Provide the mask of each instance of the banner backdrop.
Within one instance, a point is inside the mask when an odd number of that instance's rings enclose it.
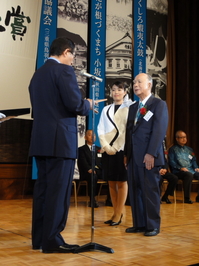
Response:
[[[58,6],[57,0],[43,0],[42,5],[42,9],[40,21],[39,38],[38,44],[37,63],[37,69],[43,65],[48,58],[49,56],[49,50],[51,42],[56,38],[57,26],[57,4]],[[33,156],[32,165],[32,179],[37,179],[37,168],[35,159]]]
[[[152,91],[155,96],[161,98],[162,100],[166,100],[167,74],[167,58],[166,54],[167,40],[167,27],[168,1],[161,1],[147,0],[147,26],[146,49],[146,71],[152,76],[153,80],[153,87]]]
[[[121,0],[107,0],[107,5],[106,28],[106,86],[105,91],[106,95],[105,98],[108,98],[107,104],[113,103],[113,99],[110,96],[110,89],[113,83],[117,80],[127,83],[131,99],[132,95],[132,63],[133,59],[132,57],[133,53],[132,42],[132,24],[133,26],[132,13],[133,8],[132,5],[132,0],[123,1]]]
[[[134,17],[134,76],[135,76],[140,73],[146,72],[146,1],[148,0],[134,0],[134,13],[133,11]]]
[[[35,70],[35,63],[36,59],[39,25],[41,10],[41,0],[0,0],[0,58],[1,69],[0,74],[0,86],[1,90],[0,101],[0,110],[10,109],[30,108],[30,103],[28,89],[29,82]],[[26,115],[21,117],[30,119],[30,115]]]
[[[85,76],[80,75],[80,71],[84,69],[87,73],[87,53],[88,25],[88,0],[58,0],[58,9],[57,32],[57,36],[65,36],[70,39],[75,43],[76,49],[76,55],[73,66],[75,70],[76,75],[79,87],[83,98],[86,98],[88,93],[87,88],[88,88],[87,84],[87,80]],[[84,138],[86,127],[86,116],[77,116],[78,126],[78,145],[81,146],[85,144],[85,140]],[[74,179],[79,179],[79,174],[78,169],[76,164],[75,168]]]
[[[51,42],[56,38],[57,26],[57,10],[58,0],[43,0],[42,5],[42,9],[40,22],[39,39],[38,45],[37,64],[37,68],[41,67],[49,57],[49,50]]]
[[[94,98],[93,100],[104,99],[105,91],[105,61],[106,29],[106,1],[92,0],[90,9],[91,11],[90,29],[89,33],[90,37],[89,36],[90,41],[89,45],[90,49],[89,48],[90,53],[89,56],[90,60],[89,65],[90,65],[89,69],[89,73],[95,76],[103,79],[103,81],[101,82],[90,79],[89,86],[90,91],[89,94],[91,99]],[[104,102],[100,103],[95,108],[97,112],[94,115],[94,121],[93,119],[93,115],[90,115],[89,118],[88,128],[93,129],[96,135],[97,136],[97,126],[99,122],[100,114],[104,106]],[[100,146],[99,145],[98,136],[96,139],[96,145]]]
[[[155,96],[160,98],[166,100],[167,71],[166,49],[167,41],[167,21],[168,5],[168,1],[162,0],[157,1],[153,0],[134,0],[134,76],[139,73],[144,72],[148,73],[152,76],[153,80],[153,85],[152,92]],[[137,98],[135,95],[135,99]]]

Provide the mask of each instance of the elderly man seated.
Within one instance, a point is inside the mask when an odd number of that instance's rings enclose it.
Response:
[[[183,180],[184,198],[184,203],[192,204],[193,203],[190,198],[192,180],[195,179],[199,179],[199,169],[193,149],[190,147],[186,146],[187,140],[187,138],[186,133],[179,129],[176,133],[176,140],[177,144],[172,146],[169,150],[169,155],[168,153],[170,169],[172,173],[176,175],[179,179]],[[199,202],[199,192],[196,198],[196,202]]]
[[[164,180],[165,178],[168,182],[168,185],[166,190],[165,190],[164,194],[161,199],[161,202],[166,202],[167,204],[171,204],[171,202],[168,197],[169,195],[173,196],[174,195],[174,191],[176,187],[178,181],[178,177],[175,175],[167,171],[169,170],[165,166],[161,168],[159,172],[161,176],[160,185],[161,187]]]

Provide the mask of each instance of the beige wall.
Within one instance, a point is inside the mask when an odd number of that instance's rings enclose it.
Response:
[[[8,109],[29,108],[30,106],[28,87],[31,78],[35,70],[38,38],[42,0],[5,0],[0,0],[0,16],[1,18],[0,25],[4,27],[6,31],[0,32],[0,103],[0,110]],[[7,11],[13,12],[13,7],[15,12],[18,6],[20,6],[20,10],[19,14],[24,14],[22,26],[28,27],[26,33],[22,36],[16,34],[16,39],[14,40],[11,33],[13,30],[12,23],[15,24],[14,20],[16,16],[11,16],[9,24],[6,27],[5,22]],[[31,22],[29,24],[26,17],[30,18]],[[24,117],[30,119],[30,115]]]

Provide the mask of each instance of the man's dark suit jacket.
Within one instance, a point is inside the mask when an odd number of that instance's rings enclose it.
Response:
[[[68,211],[70,204],[70,199],[75,160],[77,157],[78,148],[77,143],[77,115],[88,115],[90,110],[90,104],[88,100],[83,100],[75,77],[74,69],[70,66],[60,63],[53,59],[48,59],[44,65],[36,71],[30,83],[29,89],[34,118],[30,148],[30,156],[35,156],[38,168],[38,178],[34,187],[33,206],[32,233],[32,242],[33,246],[42,247],[43,250],[50,250],[56,248],[65,243],[61,233],[65,227],[68,215]]]
[[[128,161],[128,166],[127,170],[128,174],[128,182],[130,201],[133,217],[133,223],[134,227],[143,227],[147,230],[160,229],[160,217],[159,213],[160,209],[160,195],[159,186],[160,180],[159,169],[164,163],[163,140],[166,134],[168,119],[168,113],[166,103],[158,98],[151,96],[147,101],[145,105],[149,116],[150,112],[153,114],[147,121],[142,116],[134,126],[134,122],[138,107],[138,103],[130,106],[127,123],[126,140],[124,153],[127,157]],[[154,156],[154,167],[150,170],[146,170],[144,161],[143,163],[145,153]]]
[[[88,101],[83,100],[78,86],[74,70],[71,66],[59,63],[52,59],[48,59],[42,67],[36,71],[30,84],[29,89],[34,120],[32,134],[30,149],[30,156],[49,156],[75,159],[77,156],[78,147],[77,142],[77,121],[76,119],[77,115],[87,116],[90,110],[90,105]]]
[[[150,155],[154,156],[155,160],[155,166],[161,166],[165,163],[163,146],[162,143],[166,133],[168,122],[168,115],[167,106],[165,102],[153,96],[151,96],[148,100],[145,105],[147,110],[150,110],[154,114],[147,122],[142,116],[137,122],[135,126],[134,123],[138,107],[138,102],[130,106],[129,111],[126,134],[125,149],[124,153],[127,157],[128,163],[131,156],[132,156],[136,164],[140,167],[144,167],[143,160],[146,153],[150,154]]]

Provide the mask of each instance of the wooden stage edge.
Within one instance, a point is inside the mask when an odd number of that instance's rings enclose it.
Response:
[[[75,198],[71,197],[71,204],[66,228],[62,233],[66,242],[84,245],[92,242],[114,249],[113,254],[95,250],[74,254],[44,254],[40,251],[31,249],[31,221],[32,199],[0,200],[1,211],[0,214],[0,265],[33,266],[65,265],[74,266],[120,266],[129,266],[133,265],[142,266],[178,266],[182,265],[187,266],[199,263],[199,203],[189,204],[182,203],[182,192],[177,192],[177,203],[169,204],[161,204],[161,217],[162,221],[160,234],[154,237],[146,237],[141,233],[133,234],[125,233],[126,228],[132,226],[131,207],[125,205],[122,223],[118,226],[112,227],[104,224],[104,221],[111,218],[112,212],[112,207],[105,206],[105,195],[99,197],[99,207],[94,210],[94,233],[91,237],[91,208],[87,207],[86,198],[82,196],[78,197],[78,203],[76,208],[73,199]],[[195,202],[196,193],[192,191],[191,198]]]

